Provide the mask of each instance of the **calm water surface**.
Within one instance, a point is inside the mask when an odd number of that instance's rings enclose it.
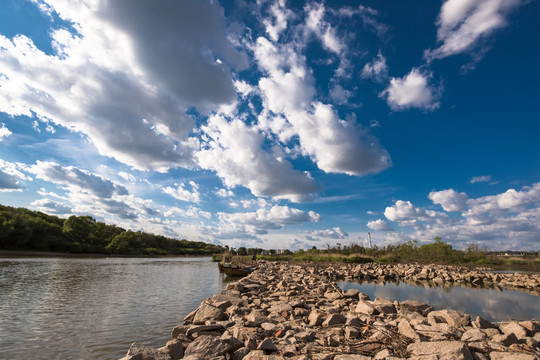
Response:
[[[521,320],[540,319],[540,296],[524,293],[520,291],[462,287],[430,287],[416,286],[401,282],[380,284],[376,282],[365,282],[361,283],[351,282],[339,282],[338,285],[345,290],[353,288],[368,295],[372,301],[376,297],[381,297],[393,301],[416,300],[429,304],[438,310],[448,308],[468,313],[474,318],[478,315],[488,320],[493,321]]]
[[[211,262],[209,258],[161,258],[157,259],[137,258],[0,258],[0,359],[118,359],[124,356],[132,341],[155,347],[163,346],[169,339],[170,332],[174,326],[182,323],[184,317],[198,306],[203,299],[220,292],[224,284],[223,276],[219,274],[216,264]]]

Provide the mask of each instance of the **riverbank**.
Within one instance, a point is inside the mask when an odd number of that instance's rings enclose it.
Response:
[[[237,360],[270,359],[321,360],[412,359],[420,360],[439,359],[493,360],[498,359],[532,360],[540,357],[540,322],[531,320],[493,323],[479,317],[473,319],[468,315],[451,309],[435,310],[429,305],[416,301],[395,301],[379,298],[371,299],[354,289],[344,292],[337,287],[336,280],[369,276],[388,277],[404,271],[407,276],[433,279],[451,277],[454,282],[482,279],[484,283],[491,278],[492,273],[477,271],[473,274],[453,267],[431,266],[419,266],[415,268],[343,264],[320,265],[260,262],[260,269],[237,282],[229,284],[222,293],[207,299],[180,324],[172,330],[171,339],[163,348],[155,349],[134,343],[123,360],[232,359]],[[540,274],[523,274],[528,286],[537,287],[532,291],[539,291]],[[510,274],[496,274],[503,286],[514,286],[515,281]]]

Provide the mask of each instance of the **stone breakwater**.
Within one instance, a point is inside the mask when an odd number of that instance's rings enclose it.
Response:
[[[410,300],[400,302],[379,298],[371,299],[356,290],[343,291],[336,286],[335,279],[372,277],[385,279],[393,276],[410,277],[419,281],[441,279],[445,282],[471,282],[481,278],[483,283],[495,282],[514,287],[517,280],[509,275],[499,275],[499,280],[484,272],[458,270],[454,267],[403,265],[300,265],[262,262],[259,270],[235,283],[230,283],[222,293],[207,299],[172,330],[171,339],[163,348],[155,349],[134,342],[123,360],[200,360],[204,359],[223,360],[285,359],[306,360],[359,360],[372,359],[459,360],[527,360],[540,359],[540,322],[531,320],[493,323],[479,317],[471,319],[470,315],[449,309],[435,310],[428,304]],[[538,274],[526,275],[519,281],[527,281],[526,287],[535,285],[538,292]]]

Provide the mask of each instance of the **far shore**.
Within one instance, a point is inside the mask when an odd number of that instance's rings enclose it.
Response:
[[[58,252],[44,251],[10,250],[0,250],[0,258],[5,257],[55,257],[78,258],[151,258],[174,257],[211,257],[211,255],[142,255],[120,255],[92,253],[72,253]]]

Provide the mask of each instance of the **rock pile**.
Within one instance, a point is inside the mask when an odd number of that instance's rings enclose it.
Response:
[[[435,310],[427,304],[410,300],[399,303],[380,298],[372,299],[356,290],[342,291],[335,284],[334,279],[370,275],[372,269],[376,276],[387,276],[386,272],[378,275],[378,269],[361,266],[335,265],[324,267],[313,265],[297,265],[263,262],[257,271],[235,283],[229,284],[223,292],[203,301],[199,307],[185,318],[184,323],[173,328],[171,339],[163,348],[155,349],[134,343],[123,360],[203,360],[244,360],[267,359],[325,360],[404,359],[429,360],[443,359],[488,360],[527,360],[540,359],[540,322],[531,321],[492,323],[480,317],[472,320],[469,315],[451,309]],[[422,268],[397,266],[395,273],[413,270],[408,276],[430,276],[431,272]],[[448,274],[455,282],[458,277],[449,270]],[[436,276],[446,277],[446,273],[438,272]]]

